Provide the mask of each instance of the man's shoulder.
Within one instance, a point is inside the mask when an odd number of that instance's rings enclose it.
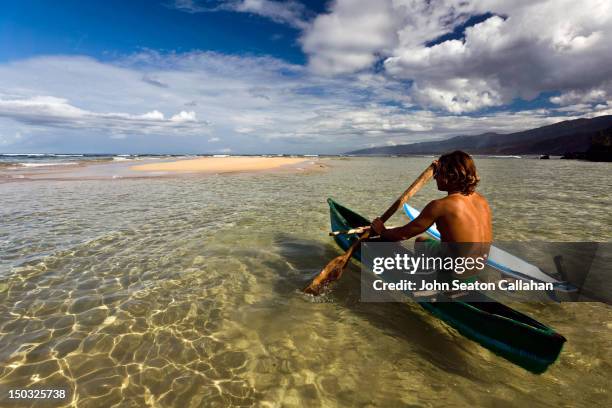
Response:
[[[477,192],[474,192],[475,199],[487,205],[488,205],[488,200],[481,194]]]
[[[478,192],[474,192],[468,196],[458,194],[456,195],[450,195],[436,199],[431,201],[428,205],[431,209],[442,210],[449,210],[453,208],[459,208],[465,205],[466,201],[475,200],[484,204],[488,205],[488,202],[484,196]]]
[[[462,209],[470,199],[470,196],[458,195],[451,195],[434,200],[429,204],[432,204],[432,207],[445,212],[456,210],[458,211]],[[481,196],[477,197],[471,197],[479,201],[484,199],[484,197]]]
[[[427,205],[431,210],[438,211],[443,210],[453,205],[452,201],[447,197],[444,197],[430,201],[428,205]]]
[[[435,203],[432,205],[441,206],[446,206],[451,205],[457,201],[457,197],[453,195],[449,195],[432,201],[431,203]]]

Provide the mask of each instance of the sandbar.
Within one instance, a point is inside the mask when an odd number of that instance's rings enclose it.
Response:
[[[167,162],[160,162],[131,166],[130,170],[153,172],[190,172],[213,173],[245,172],[269,170],[281,168],[306,162],[308,160],[304,158],[274,157],[200,157],[202,158],[180,160]]]

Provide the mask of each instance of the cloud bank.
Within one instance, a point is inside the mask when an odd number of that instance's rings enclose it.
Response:
[[[574,102],[604,102],[612,98],[612,3],[605,0],[570,1],[566,0],[530,1],[462,1],[434,0],[430,1],[386,0],[375,2],[364,0],[336,0],[328,13],[317,17],[302,36],[302,44],[310,59],[310,67],[321,74],[350,73],[370,68],[379,61],[388,75],[412,81],[411,93],[419,104],[456,113],[470,112],[511,103],[516,98],[530,100],[545,92],[560,92],[561,96],[552,98],[553,103],[560,103],[570,99]],[[481,22],[463,27],[474,16],[487,16]]]
[[[160,140],[180,144],[189,140],[191,151],[212,152],[230,148],[235,152],[251,153],[274,152],[342,152],[353,148],[388,143],[403,143],[460,134],[472,134],[489,131],[508,132],[542,125],[580,116],[592,116],[611,112],[612,102],[602,102],[588,109],[576,103],[580,95],[560,95],[558,104],[571,103],[564,112],[548,109],[504,111],[483,115],[458,115],[427,109],[415,104],[410,85],[381,74],[363,72],[339,76],[318,75],[305,67],[266,57],[243,57],[204,52],[169,54],[145,52],[111,62],[101,62],[91,58],[62,56],[40,57],[0,65],[0,133],[6,147],[8,139],[19,144],[48,134],[61,135],[76,132],[103,139],[144,135],[164,145]],[[599,99],[597,93],[591,99]],[[18,131],[21,137],[13,137]]]
[[[126,113],[104,113],[88,111],[71,105],[67,100],[50,96],[35,96],[30,98],[16,99],[0,99],[0,117],[11,118],[18,122],[29,125],[79,129],[100,129],[116,133],[141,133],[164,132],[187,132],[195,130],[199,132],[206,122],[197,122],[195,111],[182,111],[166,119],[163,113],[155,110],[138,115]]]

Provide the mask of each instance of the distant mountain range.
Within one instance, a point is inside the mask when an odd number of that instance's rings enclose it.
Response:
[[[595,156],[609,157],[611,153],[610,144],[612,137],[612,114],[588,119],[582,119],[570,120],[529,130],[507,134],[489,133],[466,136],[458,136],[443,140],[401,145],[376,147],[352,151],[347,154],[368,155],[399,155],[422,154],[439,154],[456,150],[463,150],[472,154],[505,155],[524,155],[528,154],[555,155],[578,155],[570,158],[590,158],[579,155],[589,152],[595,152]]]

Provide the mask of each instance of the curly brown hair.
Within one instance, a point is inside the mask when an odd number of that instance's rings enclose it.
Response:
[[[459,190],[462,194],[466,195],[473,194],[480,179],[477,173],[475,163],[470,155],[462,151],[457,150],[451,153],[442,155],[438,160],[438,164],[435,170],[434,177],[440,181],[446,187]]]

